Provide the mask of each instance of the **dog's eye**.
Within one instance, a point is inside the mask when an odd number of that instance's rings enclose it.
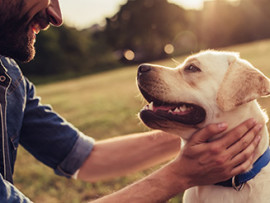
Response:
[[[199,68],[192,64],[188,65],[187,68],[186,66],[184,70],[187,72],[193,72],[191,73],[197,72],[201,72],[201,70]]]

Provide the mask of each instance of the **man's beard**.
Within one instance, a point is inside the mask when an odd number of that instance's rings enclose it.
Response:
[[[31,61],[34,57],[35,55],[35,51],[34,44],[35,40],[34,35],[30,34],[29,33],[29,25],[25,23],[28,21],[27,15],[20,19],[16,19],[17,16],[15,12],[11,14],[6,14],[8,15],[12,15],[12,17],[8,18],[3,22],[2,23],[0,19],[0,53],[1,55],[13,58],[23,62],[27,62]]]
[[[23,30],[25,32],[7,32],[3,34],[1,32],[0,37],[0,54],[9,57],[16,59],[23,62],[27,62],[31,61],[34,57],[35,56],[35,52],[34,43],[35,39],[30,37],[27,33],[29,33],[27,31]]]

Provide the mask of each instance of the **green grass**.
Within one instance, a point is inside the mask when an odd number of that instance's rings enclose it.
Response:
[[[55,111],[59,113],[67,120],[77,127],[87,135],[91,136],[98,140],[126,134],[149,130],[142,125],[137,117],[137,114],[144,103],[137,89],[135,80],[136,76],[137,66],[132,66],[94,75],[87,76],[72,80],[37,86],[38,95],[42,97],[42,103],[47,104],[51,104]],[[147,174],[151,173],[154,169],[149,170],[108,181],[100,182],[93,184],[76,181],[63,178],[56,176],[51,170],[34,159],[24,149],[19,148],[18,156],[15,168],[15,184],[21,191],[35,202],[50,203],[71,203],[84,202],[108,194],[125,186],[130,183],[143,177]],[[270,40],[256,42],[225,48],[227,50],[240,52],[242,58],[248,59],[252,64],[258,68],[268,76],[270,76]],[[171,60],[162,60],[154,63],[174,67],[177,65]],[[269,99],[262,99],[259,103],[270,112]],[[181,202],[181,194],[169,202]],[[182,63],[185,57],[179,57],[174,59]]]

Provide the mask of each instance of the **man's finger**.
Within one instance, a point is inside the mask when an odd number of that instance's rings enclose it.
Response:
[[[254,160],[254,154],[252,154],[249,158],[239,165],[232,169],[231,174],[230,176],[232,177],[245,172],[249,169],[252,164]]]
[[[260,141],[261,136],[256,136],[251,144],[242,152],[235,156],[232,160],[232,165],[235,166],[232,171],[233,172],[237,172],[241,173],[248,169],[250,167],[254,160],[254,152],[258,145]]]
[[[200,143],[204,143],[206,142],[215,135],[216,135],[223,132],[223,131],[227,129],[228,125],[225,123],[219,123],[217,124],[211,124],[200,130],[193,134],[193,135],[190,140],[190,144],[193,145],[199,144]]]
[[[260,131],[262,127],[262,125],[260,124],[258,124],[255,126],[249,131],[237,142],[230,146],[227,151],[233,157],[235,156],[244,150],[249,146],[251,145],[254,140],[255,139],[257,138],[258,140],[258,134]]]
[[[218,140],[216,141],[218,142],[223,146],[227,148],[231,146],[239,140],[251,129],[256,125],[256,121],[252,118],[245,121],[241,124],[235,128],[231,130],[228,132]]]

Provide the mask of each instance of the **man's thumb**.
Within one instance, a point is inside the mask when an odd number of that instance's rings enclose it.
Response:
[[[207,126],[193,134],[189,142],[193,145],[194,144],[204,143],[206,142],[215,135],[216,135],[222,132],[227,129],[228,126],[227,123],[225,123],[221,122],[223,123],[211,124],[207,125]]]

